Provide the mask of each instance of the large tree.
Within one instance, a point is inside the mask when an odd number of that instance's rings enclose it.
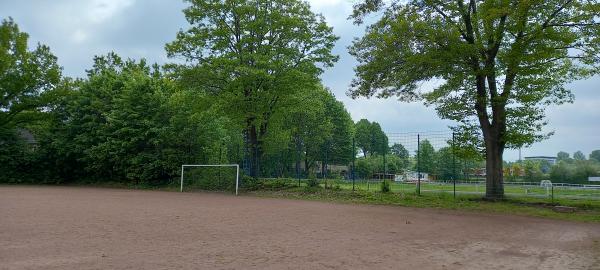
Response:
[[[306,2],[297,0],[188,0],[190,6],[183,11],[190,25],[188,30],[179,32],[175,41],[165,46],[169,57],[183,57],[185,64],[177,66],[180,76],[202,90],[220,95],[224,101],[226,111],[245,125],[244,132],[248,141],[251,162],[250,171],[251,176],[258,176],[263,140],[269,129],[269,122],[275,112],[280,109],[284,99],[293,95],[301,88],[312,87],[316,84],[323,68],[332,66],[338,59],[331,51],[337,38],[322,16],[313,13]]]
[[[38,118],[40,109],[48,103],[50,90],[53,90],[60,81],[61,75],[61,69],[57,63],[57,59],[50,51],[49,47],[39,44],[33,49],[28,49],[28,34],[20,31],[16,23],[10,18],[0,23],[0,129],[8,128],[15,125],[27,123]]]
[[[461,123],[459,130],[471,133],[486,156],[486,198],[496,199],[504,197],[502,159],[505,148],[518,147],[544,139],[551,134],[542,132],[542,127],[546,124],[544,112],[547,106],[572,101],[573,94],[564,87],[566,83],[596,74],[600,69],[600,36],[599,19],[600,5],[597,1],[553,0],[514,1],[478,0],[414,0],[403,2],[376,0],[365,0],[356,5],[352,17],[360,24],[368,13],[383,10],[382,18],[368,27],[364,37],[355,41],[349,52],[360,61],[349,94],[354,97],[361,96],[396,97],[403,101],[424,100],[426,104],[435,106],[439,115],[443,118],[455,120]],[[424,91],[420,87],[425,81],[436,81],[432,91]]]
[[[366,119],[360,119],[355,125],[355,135],[356,143],[357,147],[361,149],[365,158],[369,153],[370,155],[379,154],[383,155],[389,151],[388,138],[386,134],[383,131],[379,123],[375,122],[371,122]]]

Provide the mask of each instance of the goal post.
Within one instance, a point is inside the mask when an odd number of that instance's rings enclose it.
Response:
[[[184,172],[185,168],[198,167],[235,167],[236,171],[235,190],[235,194],[238,195],[239,185],[239,165],[237,164],[185,164],[181,166],[180,191],[181,192],[183,192],[183,190]]]

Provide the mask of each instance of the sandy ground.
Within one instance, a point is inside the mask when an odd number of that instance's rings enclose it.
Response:
[[[306,269],[600,269],[600,225],[503,215],[485,215],[452,211],[384,206],[354,205],[203,193],[183,193],[89,188],[0,186],[0,269]]]

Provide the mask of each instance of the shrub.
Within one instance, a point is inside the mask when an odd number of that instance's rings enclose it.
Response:
[[[312,177],[308,179],[307,184],[308,187],[317,187],[319,186],[319,182],[316,178],[312,178]]]
[[[264,185],[263,181],[260,180],[244,174],[241,175],[241,180],[243,188],[250,191],[262,189]]]
[[[385,180],[381,182],[381,192],[386,193],[390,192],[391,190],[391,188],[389,180]]]

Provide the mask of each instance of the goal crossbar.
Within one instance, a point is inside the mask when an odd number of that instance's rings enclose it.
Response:
[[[183,192],[183,188],[184,168],[187,167],[235,167],[236,169],[236,181],[235,194],[238,195],[239,181],[239,165],[237,164],[185,164],[181,166],[181,171],[180,188],[180,192]]]

